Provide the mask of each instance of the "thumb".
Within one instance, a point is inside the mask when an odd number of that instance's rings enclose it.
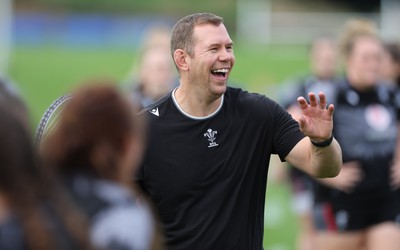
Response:
[[[306,120],[304,116],[302,115],[300,116],[299,116],[298,120],[300,131],[304,132],[304,131],[306,124]]]

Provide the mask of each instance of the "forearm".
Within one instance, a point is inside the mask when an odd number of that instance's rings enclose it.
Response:
[[[309,161],[310,161],[311,171],[314,177],[321,178],[334,177],[338,175],[340,171],[342,164],[342,152],[339,144],[334,138],[330,145],[325,147],[318,147],[313,145],[310,140],[309,144],[310,150],[309,149],[310,154]]]

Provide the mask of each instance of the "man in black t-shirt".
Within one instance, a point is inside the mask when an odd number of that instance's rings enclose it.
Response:
[[[310,105],[302,96],[297,100],[303,114],[298,123],[279,105],[267,97],[238,89],[227,87],[227,81],[234,64],[233,43],[220,17],[205,12],[184,17],[174,26],[171,42],[171,50],[180,78],[180,86],[163,98],[148,107],[142,114],[149,120],[149,132],[148,145],[142,167],[137,176],[137,181],[149,195],[159,213],[165,232],[168,248],[176,250],[217,249],[262,250],[265,193],[269,159],[271,154],[278,154],[284,160],[317,177],[332,177],[338,174],[342,162],[340,146],[332,136],[332,117],[334,109],[333,105],[327,106],[325,94],[319,93],[320,103],[315,94],[309,93]]]

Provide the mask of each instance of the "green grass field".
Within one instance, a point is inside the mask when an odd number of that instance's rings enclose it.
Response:
[[[70,91],[86,79],[104,77],[113,78],[119,81],[125,79],[131,68],[135,55],[134,51],[124,50],[115,48],[101,49],[80,49],[49,47],[18,47],[13,51],[9,74],[19,87],[30,109],[32,118],[32,129],[34,130],[42,114],[51,102],[62,94]],[[308,71],[307,54],[305,47],[296,47],[280,46],[266,47],[248,46],[235,48],[236,64],[230,79],[236,84],[250,91],[262,93],[274,98],[277,93],[278,83]],[[290,209],[290,193],[287,186],[268,183],[268,187],[266,203],[265,237],[264,244],[266,250],[294,250],[294,240],[297,229],[297,223]]]

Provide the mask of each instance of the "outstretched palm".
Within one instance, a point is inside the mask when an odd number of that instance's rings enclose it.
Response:
[[[309,105],[304,97],[299,97],[297,100],[302,114],[299,119],[300,130],[313,141],[318,142],[327,140],[332,135],[333,123],[333,117],[334,107],[332,103],[327,107],[326,95],[322,92],[319,93],[319,98],[320,102],[318,103],[315,93],[310,92],[308,95],[310,101]]]

